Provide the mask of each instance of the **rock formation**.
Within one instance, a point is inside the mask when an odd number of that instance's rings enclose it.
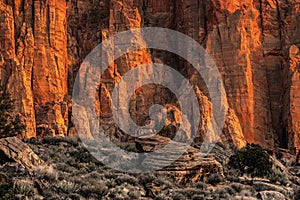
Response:
[[[188,182],[195,182],[206,179],[210,174],[219,174],[220,176],[224,176],[223,172],[223,168],[221,164],[217,161],[213,155],[201,155],[198,149],[191,147],[190,146],[187,150],[185,145],[181,143],[177,143],[173,146],[166,147],[165,145],[170,144],[171,139],[158,136],[146,139],[138,139],[136,142],[136,146],[139,152],[148,153],[161,148],[162,146],[167,148],[162,152],[158,152],[154,154],[150,157],[146,157],[141,163],[141,167],[146,170],[153,168],[158,168],[161,173],[169,175],[171,177],[175,178],[177,182],[185,183]],[[184,152],[183,155],[174,162],[172,163],[172,156],[178,156],[175,154],[171,156],[172,152],[181,151],[182,148]],[[164,164],[171,162],[171,165],[165,167]],[[166,151],[171,153],[165,156],[165,154]]]
[[[245,141],[258,143],[268,148],[282,147],[292,149],[300,149],[300,114],[299,76],[300,68],[300,27],[299,20],[300,0],[253,0],[245,2],[224,0],[206,0],[202,1],[188,0],[171,1],[151,0],[97,0],[89,1],[73,0],[69,1],[61,0],[34,0],[0,0],[0,68],[1,80],[9,89],[16,100],[16,112],[21,113],[27,126],[26,137],[39,136],[44,134],[65,135],[72,125],[71,118],[69,97],[72,93],[74,81],[81,63],[87,55],[99,42],[116,33],[135,28],[156,26],[173,29],[186,34],[200,43],[213,58],[223,78],[228,100],[227,116],[223,132],[226,140],[231,141],[238,146],[243,146]],[[206,118],[210,117],[210,102],[205,85],[199,75],[195,75],[195,70],[190,69],[189,64],[181,59],[166,52],[142,49],[138,51],[131,52],[117,60],[111,65],[101,81],[99,111],[103,123],[109,133],[115,133],[117,127],[113,121],[109,106],[110,94],[115,83],[129,70],[141,64],[156,62],[167,63],[183,74],[194,86],[199,88],[207,99],[204,109],[208,114],[201,113],[202,123],[200,133],[205,132],[209,126]],[[157,103],[169,103],[178,106],[170,92],[161,87],[146,86],[137,90],[133,98],[132,111],[132,117],[139,125],[148,121],[148,106]],[[137,37],[137,41],[143,46],[143,38]],[[202,97],[199,92],[199,102]],[[156,94],[156,98],[149,98]]]
[[[67,57],[66,12],[66,1],[59,0],[59,1],[0,1],[1,23],[1,52],[4,58],[4,64],[1,68],[1,73],[2,81],[6,84],[13,96],[17,101],[17,111],[21,113],[27,126],[26,137],[30,137],[35,136],[41,125],[47,125],[41,129],[46,129],[56,135],[64,135],[67,130],[66,126],[68,113],[64,98],[67,93]]]
[[[16,137],[11,137],[13,138],[8,138],[0,139],[0,150],[1,164],[5,164],[4,163],[9,161],[13,161],[19,164],[25,168],[30,171],[32,171],[42,166],[46,166],[46,165],[43,160],[40,159],[32,150],[28,145],[24,143]]]

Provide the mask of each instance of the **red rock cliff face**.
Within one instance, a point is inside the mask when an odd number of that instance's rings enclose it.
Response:
[[[222,0],[142,0],[100,0],[87,1],[75,0],[65,1],[1,0],[0,5],[0,40],[1,44],[0,55],[1,78],[17,100],[17,112],[21,113],[27,125],[27,137],[38,135],[44,132],[56,135],[67,134],[67,126],[71,124],[68,115],[68,96],[72,91],[74,81],[81,62],[92,49],[107,36],[132,28],[147,26],[154,26],[170,28],[185,33],[203,45],[214,60],[222,75],[226,90],[229,106],[223,133],[239,146],[243,145],[245,140],[271,148],[279,146],[292,149],[300,147],[300,95],[299,91],[300,63],[300,0],[254,0],[245,2]],[[103,99],[109,100],[112,85],[125,72],[140,64],[161,60],[172,64],[174,68],[182,72],[202,92],[198,92],[199,101],[203,103],[201,111],[203,120],[209,117],[210,103],[206,97],[205,87],[199,78],[195,78],[193,70],[189,70],[188,64],[168,57],[167,53],[154,51],[141,50],[131,53],[117,61],[110,69],[112,73],[108,73],[100,91]],[[154,93],[166,93],[161,88],[145,91],[140,99],[143,105],[157,101],[146,99]],[[110,119],[108,104],[100,97],[100,112],[108,119],[104,122],[109,124]],[[204,123],[202,129],[206,129],[210,126]],[[142,119],[138,114],[135,120]]]
[[[1,67],[2,82],[6,83],[13,96],[17,101],[17,111],[20,112],[27,126],[26,137],[36,136],[36,131],[50,131],[52,135],[63,135],[67,130],[65,121],[67,120],[67,107],[64,102],[64,98],[67,93],[67,57],[66,16],[66,4],[64,0],[52,1],[24,1],[0,1],[1,23],[1,32],[0,36],[1,40],[1,53],[4,59],[4,63]]]

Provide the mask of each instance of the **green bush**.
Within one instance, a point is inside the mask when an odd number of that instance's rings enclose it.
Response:
[[[280,172],[281,171],[273,171],[271,174],[270,172],[269,179],[272,183],[277,183],[278,181],[281,185],[285,185],[286,183],[286,176],[285,174]]]
[[[34,195],[35,193],[35,191],[33,187],[29,185],[25,185],[14,183],[10,180],[8,183],[0,184],[0,200],[12,200],[16,199],[16,195],[19,194],[27,196]]]
[[[17,135],[21,135],[25,129],[26,128],[24,124],[22,122],[19,115],[15,116],[13,115],[14,107],[14,99],[13,101],[9,92],[8,92],[6,88],[1,85],[0,86],[0,138],[12,137]]]
[[[269,156],[259,145],[255,144],[247,144],[246,147],[236,151],[235,154],[230,157],[228,164],[229,166],[238,170],[242,173],[244,174],[245,173],[249,174],[253,177],[255,176],[259,177],[263,177],[270,174],[272,171],[272,163]]]

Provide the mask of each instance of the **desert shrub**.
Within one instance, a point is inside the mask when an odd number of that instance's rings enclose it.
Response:
[[[128,196],[131,198],[129,199],[140,199],[141,198],[141,194],[139,190],[131,190],[128,192]]]
[[[29,144],[37,145],[41,145],[42,144],[40,139],[39,141],[36,137],[30,137],[32,138],[23,138],[22,141]]]
[[[34,194],[36,193],[35,188],[31,185],[15,184],[14,186],[16,194],[20,194],[25,196],[29,196]]]
[[[228,194],[232,195],[235,194],[236,194],[236,190],[229,186],[230,187],[227,187],[223,190],[226,190]]]
[[[12,181],[11,180],[7,183],[0,184],[0,199],[3,200],[10,199],[14,199],[14,192],[13,188],[14,186]]]
[[[154,173],[143,173],[141,174],[137,177],[139,181],[139,184],[143,185],[147,185],[146,184],[154,182],[157,178],[154,174]]]
[[[272,171],[272,163],[269,156],[259,145],[255,144],[247,144],[246,147],[236,151],[235,154],[230,157],[228,164],[231,167],[237,169],[242,173],[246,173],[251,175],[252,177],[256,176],[259,177],[263,177],[271,173]]]
[[[118,176],[115,180],[115,181],[118,185],[122,185],[123,183],[127,183],[131,185],[136,186],[138,183],[138,181],[135,177],[127,175],[128,174],[123,174],[125,175]]]
[[[181,196],[186,197],[183,199],[192,199],[193,196],[199,195],[203,195],[206,193],[203,191],[198,189],[192,188],[191,188],[187,187],[189,188],[179,189],[175,190],[173,194],[173,200],[176,196],[176,198],[183,197]]]
[[[43,144],[58,145],[61,143],[65,143],[73,146],[78,146],[79,143],[77,139],[76,138],[66,137],[55,137],[47,136],[49,137],[44,137],[42,140],[42,142]]]
[[[173,199],[176,200],[185,200],[186,198],[183,194],[179,193],[177,193],[173,195]]]
[[[74,157],[76,162],[83,163],[93,163],[91,162],[99,164],[101,163],[89,153],[87,149],[83,148],[79,148],[78,150],[70,153],[71,156]]]
[[[224,180],[223,179],[219,174],[210,174],[208,177],[206,182],[212,185],[216,185]]]
[[[54,184],[53,185],[53,190],[57,192],[68,194],[74,193],[78,191],[78,186],[73,182],[71,182],[63,180],[64,181],[60,181]]]
[[[168,195],[163,194],[159,194],[153,199],[156,200],[172,200],[172,198],[167,196]]]
[[[107,195],[106,196],[110,198],[108,199],[118,199],[122,200],[127,199],[136,199],[134,198],[130,198],[129,194],[130,195],[133,197],[137,195],[138,196],[140,196],[139,191],[139,189],[133,186],[128,185],[126,184],[121,185],[123,186],[118,186],[110,189]],[[133,191],[136,191],[136,193],[133,193]]]
[[[12,200],[16,199],[16,195],[19,194],[27,196],[33,195],[35,192],[34,187],[29,185],[24,185],[16,183],[14,183],[10,180],[8,183],[0,184],[0,200]]]
[[[197,183],[193,183],[190,185],[191,187],[203,190],[205,190],[207,187],[206,183],[202,182],[195,182]]]
[[[18,135],[22,135],[26,127],[22,122],[19,115],[15,116],[13,115],[14,107],[15,109],[14,102],[15,102],[11,97],[10,93],[8,92],[6,88],[1,85],[0,86],[0,138],[12,137]]]
[[[40,166],[36,169],[35,169],[34,173],[37,178],[42,179],[49,181],[53,181],[57,180],[58,176],[58,174],[56,170],[51,166]]]
[[[192,198],[192,200],[203,200],[204,199],[204,195],[194,195]]]
[[[212,196],[218,199],[230,199],[230,194],[228,192],[227,188],[218,188],[213,192]]]
[[[164,189],[168,189],[171,188],[177,184],[173,182],[171,182],[167,179],[165,178],[167,177],[163,177],[159,176],[156,180],[155,183],[160,186],[160,188]]]
[[[284,183],[285,185],[287,178],[286,180],[286,175],[283,173],[279,171],[273,171],[271,174],[270,172],[269,179],[272,183],[280,182],[279,183],[283,185]]]
[[[240,172],[235,169],[230,169],[226,174],[226,179],[231,182],[237,182],[241,181],[239,179],[239,174]]]
[[[74,172],[75,168],[65,163],[59,163],[55,165],[55,169],[57,169],[59,171],[63,172],[70,173]]]

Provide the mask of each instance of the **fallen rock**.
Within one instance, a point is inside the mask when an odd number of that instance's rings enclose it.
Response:
[[[206,155],[201,154],[199,150],[190,146],[186,144],[172,141],[171,139],[156,135],[150,138],[144,139],[139,139],[136,141],[137,149],[142,150],[145,152],[150,152],[154,151],[156,152],[150,156],[152,157],[145,157],[141,164],[143,168],[147,169],[155,167],[159,173],[165,174],[176,179],[176,181],[181,183],[192,182],[203,180],[211,174],[218,174],[222,177],[224,176],[223,171],[223,167],[215,158],[212,154]],[[178,157],[178,152],[184,152],[179,158]],[[165,149],[163,151],[159,151],[160,147]],[[170,165],[166,165],[167,162]]]
[[[2,164],[6,162],[14,161],[15,162],[21,165],[27,169],[27,170],[31,171],[37,168],[38,166],[45,165],[44,161],[39,158],[32,150],[28,145],[22,142],[22,141],[15,137],[9,137],[11,138],[6,138],[0,139],[0,155]]]
[[[258,199],[265,200],[284,200],[286,199],[284,195],[282,193],[275,191],[263,191],[258,194]]]

